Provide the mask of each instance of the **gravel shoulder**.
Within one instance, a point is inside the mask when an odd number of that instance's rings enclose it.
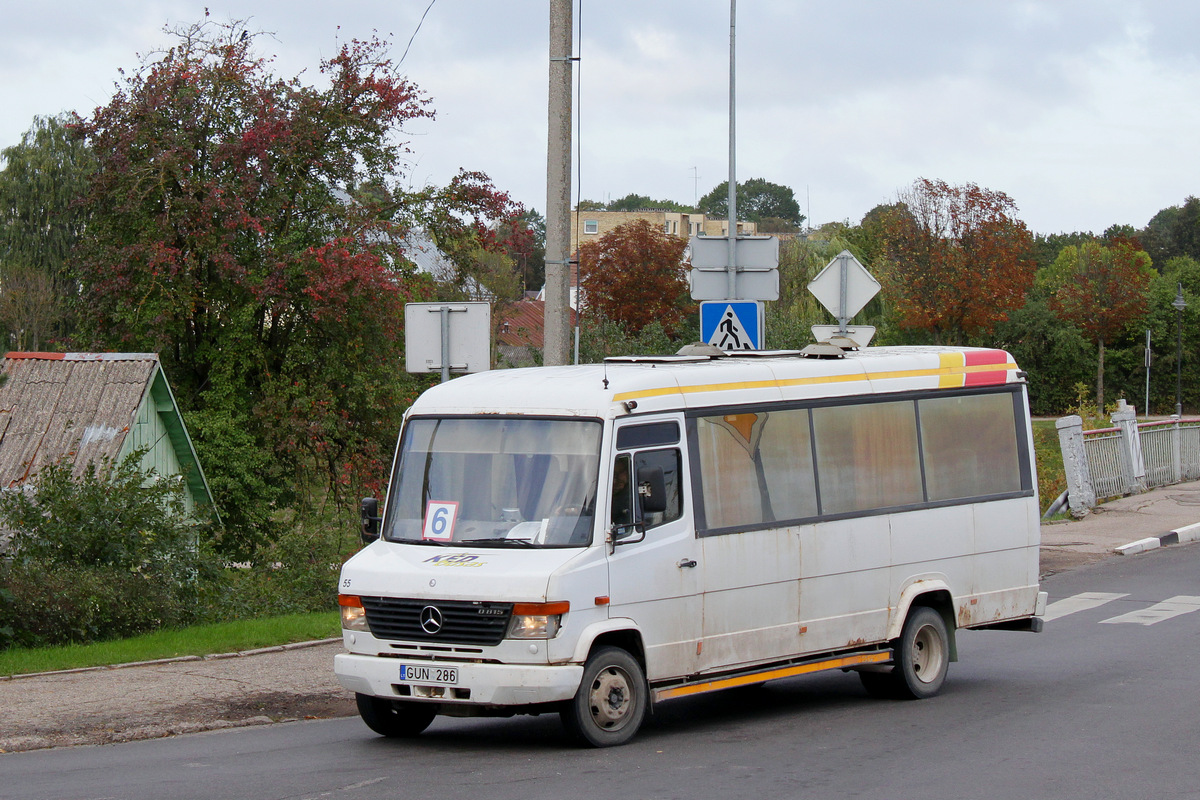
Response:
[[[348,716],[356,713],[353,696],[338,685],[333,673],[333,655],[342,651],[341,639],[229,655],[45,674],[0,680],[0,753],[83,744],[106,744],[231,727],[264,724],[292,720]]]

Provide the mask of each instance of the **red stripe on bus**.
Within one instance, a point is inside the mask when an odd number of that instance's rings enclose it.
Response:
[[[988,371],[984,372],[965,373],[965,386],[973,386],[997,384],[1002,384],[1007,382],[1007,371]]]
[[[972,366],[996,364],[1005,364],[1009,362],[1009,357],[1006,351],[994,349],[979,351],[970,351],[964,352],[965,366]]]

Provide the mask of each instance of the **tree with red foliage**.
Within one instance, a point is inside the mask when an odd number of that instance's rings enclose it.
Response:
[[[690,264],[683,258],[688,244],[686,239],[668,234],[643,218],[617,227],[596,241],[585,244],[579,250],[579,266],[584,308],[626,327],[633,334],[652,322],[659,322],[669,335],[677,332],[688,315],[696,311],[689,294],[687,275]]]
[[[499,249],[490,239],[486,216],[505,217],[522,211],[479,173],[465,173],[444,190],[400,191],[397,166],[408,149],[394,137],[406,121],[433,116],[426,99],[388,60],[385,41],[350,41],[321,65],[323,89],[276,77],[254,50],[255,38],[240,23],[218,24],[207,20],[173,32],[177,43],[123,78],[112,100],[78,125],[99,160],[85,202],[91,218],[76,264],[81,312],[90,340],[80,344],[159,352],[187,417],[223,516],[250,545],[262,535],[272,506],[295,505],[323,482],[320,496],[346,501],[383,476],[402,410],[417,388],[403,368],[403,304],[432,296],[432,281],[415,273],[400,247],[409,225],[426,218],[457,220],[457,239]]]
[[[921,179],[899,197],[898,205],[889,209],[882,224],[882,263],[878,265],[886,303],[890,302],[903,328],[929,331],[936,343],[963,344],[966,337],[988,332],[1012,310],[1021,307],[1034,276],[1031,234],[1023,223],[1014,217],[1016,206],[1006,194],[974,185],[950,186],[944,182]]]
[[[1105,346],[1147,313],[1147,295],[1153,275],[1150,256],[1142,249],[1136,239],[1119,237],[1111,240],[1107,246],[1095,241],[1065,247],[1052,265],[1041,272],[1038,278],[1050,294],[1050,307],[1063,319],[1079,327],[1097,347],[1098,359],[1096,386],[1096,401],[1098,409],[1104,409]]]

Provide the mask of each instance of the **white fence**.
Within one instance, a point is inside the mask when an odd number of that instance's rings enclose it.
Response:
[[[1080,416],[1063,417],[1057,423],[1068,486],[1068,503],[1072,513],[1081,515],[1096,504],[1097,500],[1142,492],[1151,488],[1200,478],[1200,419],[1172,418],[1160,421],[1137,423],[1134,409],[1122,403],[1112,417],[1114,427],[1084,432]]]

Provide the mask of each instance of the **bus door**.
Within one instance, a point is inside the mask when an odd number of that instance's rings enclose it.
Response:
[[[686,497],[688,469],[681,414],[617,422],[609,464],[612,471],[606,520],[614,543],[609,564],[611,606],[610,616],[632,618],[643,634],[647,660],[647,676],[650,680],[690,674],[696,670],[698,642],[702,625],[700,596],[701,548],[696,537],[690,499]]]

